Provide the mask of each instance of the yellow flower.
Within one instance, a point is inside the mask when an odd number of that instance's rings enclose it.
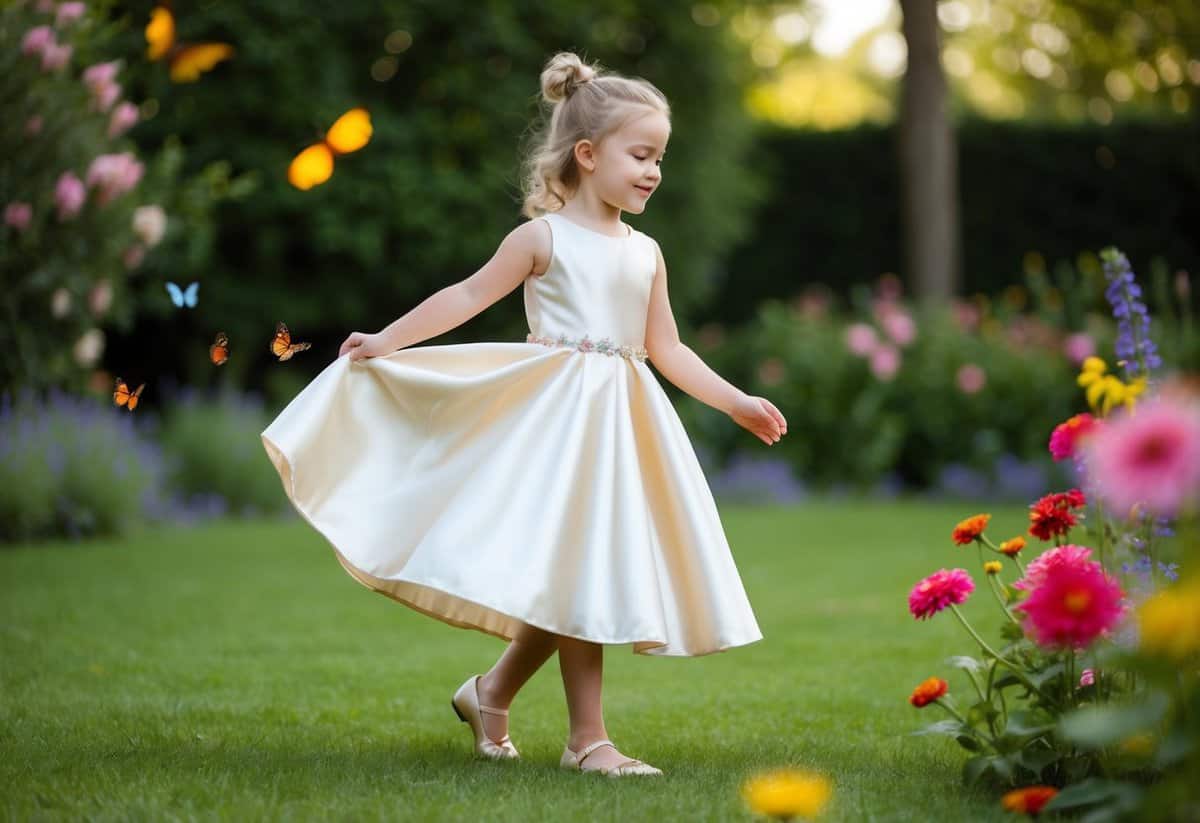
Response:
[[[1002,569],[1002,563],[999,561],[986,561],[983,566],[985,572],[989,575],[995,575],[1000,573]]]
[[[1113,406],[1124,403],[1129,409],[1133,409],[1137,398],[1146,389],[1146,376],[1142,375],[1127,384],[1114,375],[1106,374],[1107,366],[1103,360],[1094,356],[1085,359],[1076,383],[1086,390],[1086,397],[1090,408],[1106,416]]]
[[[1148,733],[1139,733],[1126,738],[1120,741],[1118,748],[1122,753],[1135,756],[1145,756],[1151,754],[1155,747],[1155,740],[1152,734]]]
[[[829,781],[824,776],[792,768],[782,768],[751,777],[742,784],[741,793],[748,806],[756,813],[783,819],[799,816],[809,818],[816,817],[823,809],[832,791]]]
[[[1200,651],[1200,580],[1193,580],[1189,583],[1168,588],[1146,600],[1138,610],[1140,636],[1139,647],[1148,653],[1181,660]]]

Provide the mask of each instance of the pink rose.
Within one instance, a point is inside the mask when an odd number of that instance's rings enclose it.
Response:
[[[22,54],[26,56],[42,56],[47,47],[55,43],[54,33],[50,26],[41,25],[28,30],[24,35],[21,42]]]
[[[88,299],[89,307],[93,314],[97,316],[101,316],[108,310],[111,305],[113,293],[110,283],[106,278],[97,283],[89,292]]]
[[[845,334],[846,347],[854,354],[860,357],[868,357],[874,352],[878,342],[874,328],[864,323],[854,323],[847,327]]]
[[[110,118],[108,129],[108,138],[115,138],[123,134],[137,122],[139,115],[137,107],[132,103],[124,101],[114,109]]]
[[[1084,360],[1095,353],[1096,349],[1095,343],[1091,336],[1085,333],[1075,333],[1070,335],[1064,340],[1063,349],[1065,355],[1076,366],[1081,365]]]
[[[958,369],[956,375],[956,383],[958,387],[964,394],[973,395],[982,390],[986,384],[986,373],[981,367],[975,364],[965,364]]]
[[[902,309],[892,308],[883,313],[880,319],[881,324],[889,337],[900,346],[908,346],[916,337],[916,326],[910,315]]]
[[[31,137],[38,135],[42,131],[44,120],[41,115],[32,115],[26,122],[24,128],[25,135]]]
[[[870,369],[877,379],[884,381],[890,381],[895,375],[901,365],[901,358],[899,350],[891,344],[881,344],[870,354]]]
[[[121,86],[114,81],[120,65],[120,61],[111,61],[92,65],[82,72],[82,81],[91,94],[91,103],[92,107],[101,111],[107,111],[120,96]]]
[[[18,202],[11,202],[6,207],[4,211],[4,223],[19,232],[25,231],[28,227],[32,218],[32,209],[30,203]]]
[[[41,67],[46,72],[59,70],[67,65],[73,52],[73,47],[69,45],[62,45],[54,43],[46,46],[42,54]]]
[[[56,183],[55,190],[55,200],[58,212],[58,218],[60,222],[73,218],[80,211],[86,197],[86,190],[82,181],[71,170],[61,174]]]
[[[63,2],[57,8],[55,12],[55,24],[57,28],[62,28],[80,19],[85,13],[86,7],[83,2]]]
[[[129,152],[100,155],[94,158],[86,174],[87,186],[98,189],[97,204],[104,205],[133,188],[141,179],[144,169],[143,165]]]

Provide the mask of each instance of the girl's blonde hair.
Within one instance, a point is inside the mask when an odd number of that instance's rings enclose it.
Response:
[[[666,98],[654,85],[640,78],[630,78],[602,70],[597,64],[587,65],[573,52],[560,52],[551,57],[541,74],[542,100],[552,105],[548,126],[538,137],[525,162],[523,215],[532,218],[546,212],[558,210],[576,190],[580,177],[574,156],[574,146],[580,140],[587,139],[596,144],[626,122],[640,109],[649,108],[670,117],[670,110]]]

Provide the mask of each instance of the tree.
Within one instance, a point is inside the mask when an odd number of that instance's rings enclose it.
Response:
[[[955,292],[960,278],[960,238],[957,183],[957,149],[954,132],[947,111],[947,87],[940,60],[940,42],[936,0],[899,0],[903,15],[902,30],[907,46],[907,66],[902,83],[898,136],[904,257],[907,277],[919,299],[946,299]]]

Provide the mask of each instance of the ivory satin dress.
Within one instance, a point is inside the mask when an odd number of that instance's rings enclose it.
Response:
[[[626,226],[626,237],[606,236],[553,213],[542,216],[552,231],[552,259],[545,274],[528,277],[522,286],[529,331],[525,341],[413,346],[355,362],[340,356],[299,392],[260,435],[294,508],[329,542],[346,571],[365,586],[447,623],[511,640],[522,622],[553,632],[605,644],[631,644],[635,654],[699,657],[763,638],[734,562],[709,486],[680,419],[645,360],[644,337],[657,251],[651,238]]]

